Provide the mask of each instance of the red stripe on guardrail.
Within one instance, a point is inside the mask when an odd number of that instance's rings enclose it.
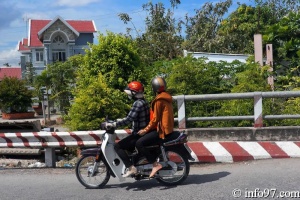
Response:
[[[97,145],[100,145],[101,144],[101,140],[100,137],[99,137],[95,134],[92,132],[90,132],[89,135],[94,138],[95,142],[96,140]]]
[[[232,156],[234,162],[240,161],[253,160],[254,160],[254,157],[245,150],[239,145],[235,142],[220,142],[220,143]]]
[[[299,147],[300,147],[300,142],[293,142]]]
[[[290,158],[290,156],[289,156],[274,142],[258,142],[271,156],[273,158]]]
[[[44,138],[39,135],[38,134],[37,132],[33,132],[33,134],[39,141],[40,142],[41,142],[42,147],[48,147],[48,145]]]
[[[84,144],[81,138],[72,132],[68,133],[70,134],[70,136],[74,138],[75,139],[76,139],[78,146],[84,146]]]
[[[0,138],[4,138],[2,139],[6,140],[7,146],[11,148],[13,147],[13,142],[9,139],[6,137],[4,133],[0,133]]]
[[[216,162],[216,160],[213,154],[204,146],[202,142],[191,142],[193,143],[188,143],[188,145],[197,156],[199,161],[202,162]]]
[[[28,140],[21,135],[21,133],[16,133],[17,138],[21,139],[25,147],[31,147]]]
[[[54,138],[56,138],[59,143],[59,144],[61,147],[65,147],[66,146],[64,140],[60,137],[54,132],[51,133]]]

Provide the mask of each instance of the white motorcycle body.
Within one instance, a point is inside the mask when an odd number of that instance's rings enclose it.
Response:
[[[119,181],[124,181],[125,179],[126,178],[122,177],[122,173],[123,175],[126,168],[123,162],[116,152],[115,153],[114,147],[116,136],[116,134],[104,134],[102,138],[103,139],[101,147],[101,149],[106,160],[111,169],[116,176],[117,178],[118,176]]]

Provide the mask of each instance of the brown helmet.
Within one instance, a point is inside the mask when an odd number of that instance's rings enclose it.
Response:
[[[152,89],[155,94],[158,93],[160,93],[166,91],[166,86],[167,88],[166,81],[165,82],[164,78],[160,77],[156,77],[154,78],[153,78],[151,83],[152,85]]]

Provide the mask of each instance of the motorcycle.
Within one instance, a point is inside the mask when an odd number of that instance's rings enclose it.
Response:
[[[102,136],[102,141],[99,147],[85,149],[81,151],[81,156],[76,165],[76,176],[80,183],[87,188],[93,189],[98,188],[103,188],[108,182],[111,176],[119,179],[120,183],[126,180],[122,175],[126,173],[126,168],[123,162],[115,151],[114,146],[117,137],[114,127],[106,128],[105,122],[101,124],[101,129],[106,131]],[[146,148],[150,148],[151,152],[157,155],[157,160],[163,167],[157,173],[154,178],[159,182],[165,185],[170,186],[176,185],[181,183],[186,179],[189,174],[190,168],[190,164],[188,160],[192,160],[191,151],[187,145],[187,135],[183,132],[176,131],[166,140],[162,140],[156,145],[149,146]],[[147,162],[146,158],[138,153],[137,151],[127,152],[133,165],[137,168],[137,174],[130,176],[136,180],[149,179],[149,176],[152,170],[153,165]],[[106,122],[113,122],[110,119]]]

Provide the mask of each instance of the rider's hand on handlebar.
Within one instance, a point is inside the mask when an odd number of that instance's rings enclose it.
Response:
[[[138,130],[138,135],[142,136],[147,132],[143,129],[139,131]]]
[[[124,119],[116,119],[116,122],[122,121]]]
[[[106,125],[106,129],[111,129],[112,127],[116,127],[116,122],[111,123],[107,122]]]

